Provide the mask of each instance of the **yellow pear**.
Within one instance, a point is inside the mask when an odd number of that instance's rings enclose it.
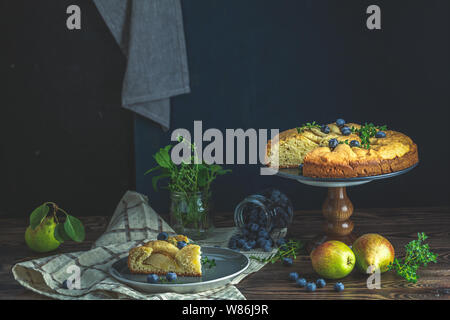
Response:
[[[56,225],[55,221],[53,217],[47,217],[33,230],[30,225],[26,230],[25,235],[25,239],[26,243],[31,250],[42,253],[51,251],[57,249],[61,243],[54,237],[54,233]]]

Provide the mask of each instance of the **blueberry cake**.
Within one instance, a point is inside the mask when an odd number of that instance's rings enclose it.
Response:
[[[405,134],[387,129],[386,126],[379,127],[372,124],[361,125],[354,123],[347,123],[339,118],[335,123],[320,125],[314,122],[282,132],[278,136],[278,147],[272,140],[268,142],[266,152],[266,162],[269,166],[283,168],[293,168],[300,167],[304,176],[324,178],[340,178],[370,176],[394,172],[410,167],[418,162],[418,149],[416,144]]]
[[[171,272],[175,273],[180,276],[202,277],[201,258],[201,247],[194,244],[190,244],[186,236],[178,235],[178,236],[170,237],[164,240],[158,240],[150,241],[143,245],[131,249],[128,258],[128,267],[131,273],[142,274],[150,274],[165,275]],[[175,242],[178,246],[174,245]]]

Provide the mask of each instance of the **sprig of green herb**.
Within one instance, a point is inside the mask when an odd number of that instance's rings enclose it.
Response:
[[[348,140],[343,140],[345,141],[339,141],[339,144],[345,144],[349,145],[349,144]]]
[[[315,128],[319,128],[322,126],[318,124],[317,125],[316,121],[311,122],[313,123],[309,123],[309,122],[301,126],[296,128],[298,133],[302,133],[304,130],[309,129]]]
[[[250,260],[251,259],[264,263],[269,262],[274,263],[285,258],[290,257],[294,259],[296,259],[297,255],[299,254],[301,250],[304,246],[303,242],[295,240],[289,240],[289,241],[279,247],[276,253],[271,255],[270,256],[266,258],[262,258],[255,256],[250,256]]]
[[[432,262],[437,263],[437,255],[430,251],[429,245],[423,242],[428,238],[424,233],[418,233],[418,240],[414,240],[410,242],[405,246],[406,254],[402,261],[395,258],[393,262],[389,265],[388,269],[396,271],[398,275],[406,279],[407,282],[416,283],[418,278],[417,272],[420,266],[426,267],[428,263]]]
[[[210,259],[206,256],[204,256],[201,260],[202,265],[208,268],[209,269],[210,269],[216,266],[216,262],[215,259]]]
[[[370,149],[370,138],[375,137],[375,136],[378,131],[382,131],[387,130],[387,126],[386,125],[380,126],[376,126],[372,123],[365,123],[365,125],[358,129],[352,126],[351,129],[352,132],[358,134],[361,139],[361,147],[366,149]]]
[[[210,188],[211,183],[215,180],[217,176],[232,172],[228,169],[223,169],[220,165],[214,164],[210,165],[200,161],[199,163],[195,145],[182,137],[179,137],[178,142],[187,144],[191,151],[191,155],[188,160],[184,161],[179,165],[173,163],[169,152],[173,145],[167,145],[166,147],[162,148],[153,156],[156,161],[157,165],[145,172],[145,175],[159,170],[161,174],[153,177],[152,182],[154,189],[157,190],[157,184],[160,179],[169,178],[169,182],[168,186],[169,190],[186,194],[192,194],[201,191],[207,194]]]

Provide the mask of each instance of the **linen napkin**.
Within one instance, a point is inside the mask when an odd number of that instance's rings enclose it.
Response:
[[[170,97],[190,92],[188,67],[183,24],[182,11],[180,0],[93,0],[96,6],[127,59],[127,63],[122,90],[122,106],[154,121],[167,130],[170,124]]]
[[[151,240],[156,239],[158,233],[164,231],[169,234],[175,234],[173,230],[149,205],[147,196],[129,190],[120,201],[109,223],[105,232],[94,244],[90,250],[63,254],[22,262],[13,266],[12,271],[15,278],[21,285],[40,294],[57,299],[112,299],[185,300],[226,299],[235,300],[246,299],[243,295],[234,285],[250,274],[262,268],[266,264],[251,259],[248,269],[226,286],[221,288],[193,294],[164,293],[152,294],[141,292],[117,281],[109,273],[109,267],[117,260],[127,256],[130,249]],[[200,245],[217,246],[222,246],[226,247],[229,239],[237,230],[233,228],[217,228],[211,238],[201,241],[197,241]],[[74,265],[80,268],[81,289],[64,289],[62,283],[72,274],[67,271],[69,267]],[[248,256],[254,255],[258,257],[265,258],[274,253],[275,249],[271,252],[255,251],[242,252]]]

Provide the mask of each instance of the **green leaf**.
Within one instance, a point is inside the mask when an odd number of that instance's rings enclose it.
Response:
[[[161,148],[154,156],[155,159],[158,165],[164,168],[170,169],[173,165],[173,164],[170,157],[169,152],[171,145],[169,145],[164,148]]]
[[[77,242],[82,242],[85,238],[85,231],[82,222],[78,219],[70,215],[67,215],[66,220],[64,223],[64,230],[69,237],[73,240]]]
[[[166,178],[172,176],[168,173],[163,173],[165,174],[160,174],[162,175],[152,177],[152,185],[155,191],[157,191],[157,184],[160,179]]]
[[[160,166],[156,166],[156,167],[150,169],[145,172],[144,175],[146,175],[150,173],[159,169],[161,169],[161,168]]]
[[[44,219],[47,215],[49,211],[49,207],[45,204],[42,204],[42,205],[33,210],[33,211],[30,216],[30,225],[32,229],[35,229]]]
[[[54,235],[55,239],[62,243],[62,242],[66,241],[71,239],[70,238],[67,234],[64,229],[64,225],[62,223],[58,223],[55,228]]]

